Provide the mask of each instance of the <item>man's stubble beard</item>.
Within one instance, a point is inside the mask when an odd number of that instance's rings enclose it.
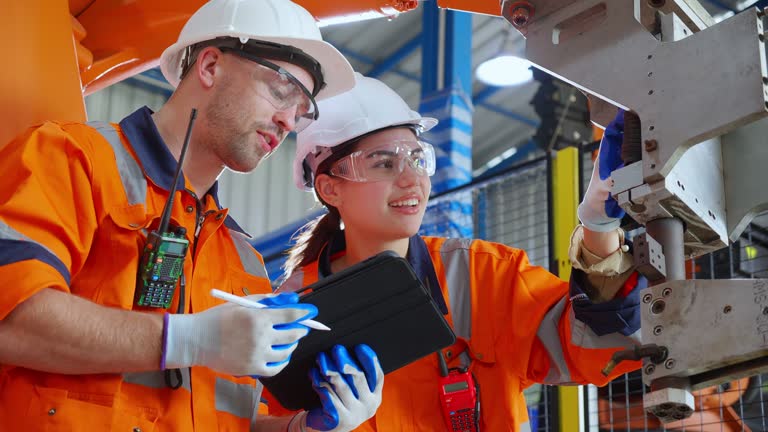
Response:
[[[245,110],[235,108],[232,103],[238,95],[232,93],[233,84],[227,83],[214,96],[206,111],[208,138],[209,146],[224,164],[228,168],[236,172],[249,172],[255,169],[267,155],[259,142],[258,131],[260,130],[274,134],[280,140],[286,133],[273,123],[258,121],[251,123],[246,130],[242,130],[242,125],[247,124],[248,120]]]

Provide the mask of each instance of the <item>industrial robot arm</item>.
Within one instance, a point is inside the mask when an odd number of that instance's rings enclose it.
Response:
[[[719,249],[736,240],[756,215],[768,208],[768,68],[765,40],[768,19],[763,11],[752,8],[717,24],[695,0],[501,0],[501,14],[526,37],[526,57],[538,67],[588,93],[594,122],[604,126],[615,114],[617,107],[628,111],[623,152],[624,166],[612,172],[612,194],[627,213],[647,230],[634,239],[636,266],[652,283],[642,294],[642,349],[619,354],[613,361],[643,357],[643,381],[652,388],[643,403],[665,423],[690,416],[694,409],[691,391],[768,370],[768,280],[685,280],[685,260]]]

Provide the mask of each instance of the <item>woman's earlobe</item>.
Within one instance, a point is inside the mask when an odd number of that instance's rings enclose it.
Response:
[[[319,197],[326,203],[332,206],[336,207],[340,200],[336,186],[336,180],[325,174],[320,174],[315,181],[315,190]]]

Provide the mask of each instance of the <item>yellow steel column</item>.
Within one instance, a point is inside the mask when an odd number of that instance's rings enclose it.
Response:
[[[559,277],[565,280],[569,280],[571,269],[568,254],[570,235],[578,222],[576,209],[579,201],[578,190],[579,149],[571,147],[559,151],[554,154],[552,164],[552,195],[553,215],[554,259],[557,264]],[[559,391],[559,412],[560,432],[578,432],[580,427],[580,416],[581,404],[579,388],[575,386],[560,386]]]

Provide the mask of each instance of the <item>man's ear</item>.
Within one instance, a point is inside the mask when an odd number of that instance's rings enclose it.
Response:
[[[220,63],[223,57],[223,53],[216,47],[207,47],[202,49],[197,58],[194,70],[201,84],[205,88],[209,88],[213,87],[218,74],[221,74]]]
[[[320,199],[321,199],[326,203],[334,207],[338,207],[341,202],[341,196],[339,192],[339,179],[330,176],[326,174],[319,174],[315,180],[315,189]]]

